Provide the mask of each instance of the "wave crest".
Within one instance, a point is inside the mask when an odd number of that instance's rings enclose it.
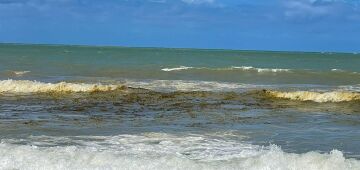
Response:
[[[321,103],[324,102],[346,102],[351,101],[360,100],[360,93],[354,92],[339,91],[323,92],[302,91],[286,92],[271,90],[265,90],[266,94],[272,97],[279,98],[294,100],[303,101],[312,101]]]
[[[254,71],[259,73],[268,72],[274,72],[272,73],[281,72],[287,72],[291,71],[290,69],[274,68],[258,68],[250,66],[234,66],[223,68],[218,68],[200,67],[195,67],[179,66],[181,67],[168,68],[164,68],[160,70],[168,72],[173,71],[179,71],[191,69],[202,70],[206,70],[223,71],[231,71],[235,70],[250,71]]]
[[[108,91],[115,90],[119,88],[122,88],[124,86],[116,85],[110,85],[94,84],[90,84],[80,83],[82,84],[70,83],[63,82],[57,83],[46,83],[34,81],[26,80],[2,80],[4,81],[0,81],[0,93],[8,92],[11,93],[27,93],[48,92],[89,92],[104,91]]]
[[[18,76],[21,76],[25,74],[30,73],[30,71],[12,71],[12,73]]]
[[[160,92],[189,91],[194,91],[227,92],[238,92],[236,93],[250,92],[254,90],[258,92],[259,89],[265,89],[260,93],[256,93],[256,95],[262,95],[263,91],[267,97],[271,97],[301,101],[328,102],[344,102],[360,100],[360,92],[349,89],[349,90],[323,92],[307,91],[283,91],[273,90],[274,87],[267,85],[251,85],[231,83],[204,82],[184,81],[169,81],[161,80],[146,82],[131,81],[127,82],[111,84],[103,84],[71,83],[65,82],[53,83],[49,83],[27,80],[13,80],[4,80],[0,81],[0,93],[35,93],[58,92],[103,92],[112,91],[120,89],[123,90],[127,88],[137,88],[150,90]]]
[[[185,70],[193,68],[194,67],[181,66],[180,67],[172,68],[164,68],[160,70],[168,72],[172,71],[176,71]]]
[[[280,72],[288,72],[291,70],[289,69],[272,68],[258,68],[250,66],[243,66],[239,67],[231,67],[231,69],[236,69],[252,71],[256,71],[260,73],[263,72],[275,72],[273,73]]]

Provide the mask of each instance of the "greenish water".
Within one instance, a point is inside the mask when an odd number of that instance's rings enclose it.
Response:
[[[0,169],[360,169],[360,58],[359,54],[244,51],[144,48],[66,46],[0,44]],[[285,92],[289,97],[270,95],[279,92]]]
[[[134,79],[188,80],[221,81],[230,82],[260,84],[308,84],[337,85],[358,84],[360,81],[360,55],[355,54],[333,53],[306,53],[284,52],[239,51],[217,50],[170,49],[150,48],[131,48],[64,46],[57,46],[15,45],[0,45],[0,62],[1,78],[5,79],[10,77],[11,71],[32,71],[24,76],[34,79],[54,77],[72,77],[76,76],[91,77],[107,77],[113,79],[129,78]],[[194,67],[184,70],[163,72],[163,68],[180,68],[181,66],[190,67]],[[245,70],[237,67],[254,67],[254,69]],[[278,70],[274,69],[288,69],[288,71]]]

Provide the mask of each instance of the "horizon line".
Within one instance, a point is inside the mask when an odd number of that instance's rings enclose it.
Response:
[[[356,52],[352,52],[336,51],[310,51],[290,50],[270,50],[250,49],[234,49],[228,48],[230,49],[220,48],[210,48],[178,47],[172,47],[152,46],[136,46],[116,45],[104,45],[98,44],[100,45],[82,44],[74,44],[54,43],[48,43],[50,44],[42,43],[32,43],[12,42],[0,42],[0,45],[21,45],[25,46],[29,45],[46,46],[64,46],[83,47],[87,47],[108,48],[124,48],[155,49],[164,49],[185,50],[192,50],[223,51],[234,51],[247,52],[245,51],[252,52],[270,52],[287,53],[285,52],[292,53],[311,53],[330,54],[334,53],[341,54],[352,54],[356,55],[360,53]]]

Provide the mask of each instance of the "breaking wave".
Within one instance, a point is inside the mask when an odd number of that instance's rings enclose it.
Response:
[[[170,71],[174,71],[185,70],[193,68],[194,67],[179,66],[181,67],[171,68],[164,68],[160,70],[168,72]]]
[[[284,91],[274,90],[280,87],[279,86],[265,85],[256,85],[232,83],[209,82],[203,81],[162,80],[142,81],[130,81],[112,84],[103,84],[99,83],[95,84],[87,83],[70,83],[66,82],[52,83],[48,83],[26,80],[2,80],[0,83],[0,93],[35,93],[58,92],[102,92],[118,90],[123,90],[129,87],[134,88],[138,88],[162,92],[187,91],[197,91],[220,92],[237,92],[239,93],[255,91],[259,91],[262,93],[250,93],[256,95],[260,95],[265,93],[266,96],[285,99],[301,101],[328,102],[344,102],[360,100],[360,92],[356,91],[356,86],[344,87],[338,86],[339,90],[325,92],[307,91]],[[292,86],[294,88],[305,88],[300,86],[300,87]]]
[[[267,87],[266,85],[262,86],[233,83],[207,82],[208,81],[194,81],[172,80],[162,80],[140,81],[128,81],[120,83],[108,84],[103,84],[99,83],[95,84],[87,83],[70,83],[66,82],[52,83],[47,83],[35,81],[27,80],[13,80],[9,79],[0,81],[0,93],[27,93],[50,92],[85,92],[106,91],[110,91],[124,88],[125,86],[135,88],[142,88],[150,90],[159,91],[240,91],[244,89],[262,87]]]
[[[248,89],[263,88],[269,88],[273,86],[269,85],[253,85],[249,84],[231,83],[224,82],[206,81],[197,81],[177,80],[153,80],[149,81],[130,81],[124,82],[124,85],[131,87],[138,88],[142,88],[157,91],[235,91],[240,92]]]
[[[357,72],[344,70],[335,68],[327,71],[325,70],[320,71],[307,69],[303,70],[297,70],[281,68],[259,68],[251,66],[234,66],[222,68],[201,67],[194,67],[182,66],[178,66],[180,67],[168,68],[164,68],[160,70],[168,72],[176,71],[195,70],[201,70],[220,71],[235,71],[237,70],[250,72],[265,73],[278,73],[282,72],[284,73],[303,72],[307,72],[314,73],[318,72],[325,73],[329,71],[335,73],[339,73],[356,74],[360,74]]]
[[[121,86],[117,85],[110,85],[94,84],[90,84],[80,83],[82,84],[70,83],[63,82],[57,83],[45,83],[36,81],[24,80],[4,80],[0,81],[0,93],[8,92],[9,93],[28,93],[49,92],[84,92],[105,91],[109,91],[121,88]]]
[[[340,91],[320,92],[306,91],[298,91],[288,92],[269,90],[265,90],[266,94],[271,96],[272,97],[302,101],[312,101],[321,103],[322,102],[344,102],[351,101],[360,100],[360,93],[356,92]]]
[[[289,69],[272,68],[257,68],[250,66],[242,66],[240,67],[231,67],[230,69],[234,70],[238,69],[243,70],[256,71],[260,73],[261,72],[276,72],[274,73],[279,72],[288,72],[291,70]]]
[[[30,73],[30,71],[12,71],[12,73],[18,76],[21,76],[25,74]]]
[[[331,71],[336,72],[346,72],[344,70],[340,69],[331,69]]]
[[[0,71],[0,76],[9,77],[20,77],[30,73],[32,71],[28,71],[14,70],[3,70],[5,71]]]
[[[329,153],[322,154],[314,151],[301,154],[287,153],[277,146],[273,145],[266,147],[244,143],[240,141],[224,139],[217,137],[210,137],[202,135],[194,135],[178,136],[162,133],[146,133],[148,134],[131,135],[75,137],[55,137],[39,136],[40,140],[34,142],[27,145],[12,144],[4,140],[0,143],[0,169],[47,169],[51,170],[62,169],[215,169],[247,169],[251,170],[264,169],[275,169],[284,170],[289,169],[298,170],[302,169],[313,170],[348,170],[360,168],[360,161],[353,159],[346,159],[341,151],[334,150]],[[68,142],[72,145],[67,146],[60,145]],[[61,143],[59,146],[53,146],[57,142]],[[27,142],[22,139],[21,143]]]
[[[173,71],[179,71],[192,69],[201,70],[210,70],[227,71],[236,70],[249,71],[253,71],[261,73],[262,72],[275,72],[273,73],[280,72],[287,72],[291,71],[290,69],[272,68],[258,68],[250,66],[238,66],[240,67],[235,66],[224,68],[217,68],[199,67],[195,67],[179,66],[181,67],[169,68],[164,68],[160,70],[164,71],[168,71],[166,72]]]

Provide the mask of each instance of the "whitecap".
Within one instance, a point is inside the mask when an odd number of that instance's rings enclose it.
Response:
[[[302,101],[312,101],[321,103],[324,102],[346,102],[351,101],[360,100],[360,93],[356,92],[344,91],[333,91],[325,92],[305,91],[290,91],[288,92],[272,90],[266,90],[266,93],[272,97]]]
[[[179,66],[181,67],[169,68],[164,68],[160,70],[164,71],[168,71],[166,72],[173,71],[179,71],[192,69],[201,70],[205,70],[222,71],[240,70],[245,71],[254,71],[259,73],[270,72],[276,73],[279,72],[290,72],[291,70],[291,69],[273,68],[258,68],[250,66],[234,66],[222,68],[203,67],[195,67]]]
[[[344,70],[340,69],[331,69],[331,71],[336,72],[344,72]]]
[[[287,72],[291,71],[290,69],[274,68],[258,68],[250,66],[244,66],[236,67],[238,66],[234,66],[230,68],[235,69],[239,69],[247,71],[256,71],[260,73],[265,72],[275,72],[273,73],[280,72]]]
[[[11,93],[27,93],[48,92],[83,92],[104,91],[109,91],[114,90],[118,88],[121,88],[121,85],[108,85],[98,84],[72,83],[61,82],[57,83],[47,83],[35,81],[25,80],[13,80],[9,79],[11,80],[4,80],[0,81],[0,93],[6,92]]]
[[[25,74],[30,73],[30,71],[13,71],[11,72],[18,76],[21,76]]]
[[[165,68],[161,69],[162,71],[171,72],[169,71],[174,71],[185,70],[193,68],[194,67],[181,66],[180,67],[170,68]]]

